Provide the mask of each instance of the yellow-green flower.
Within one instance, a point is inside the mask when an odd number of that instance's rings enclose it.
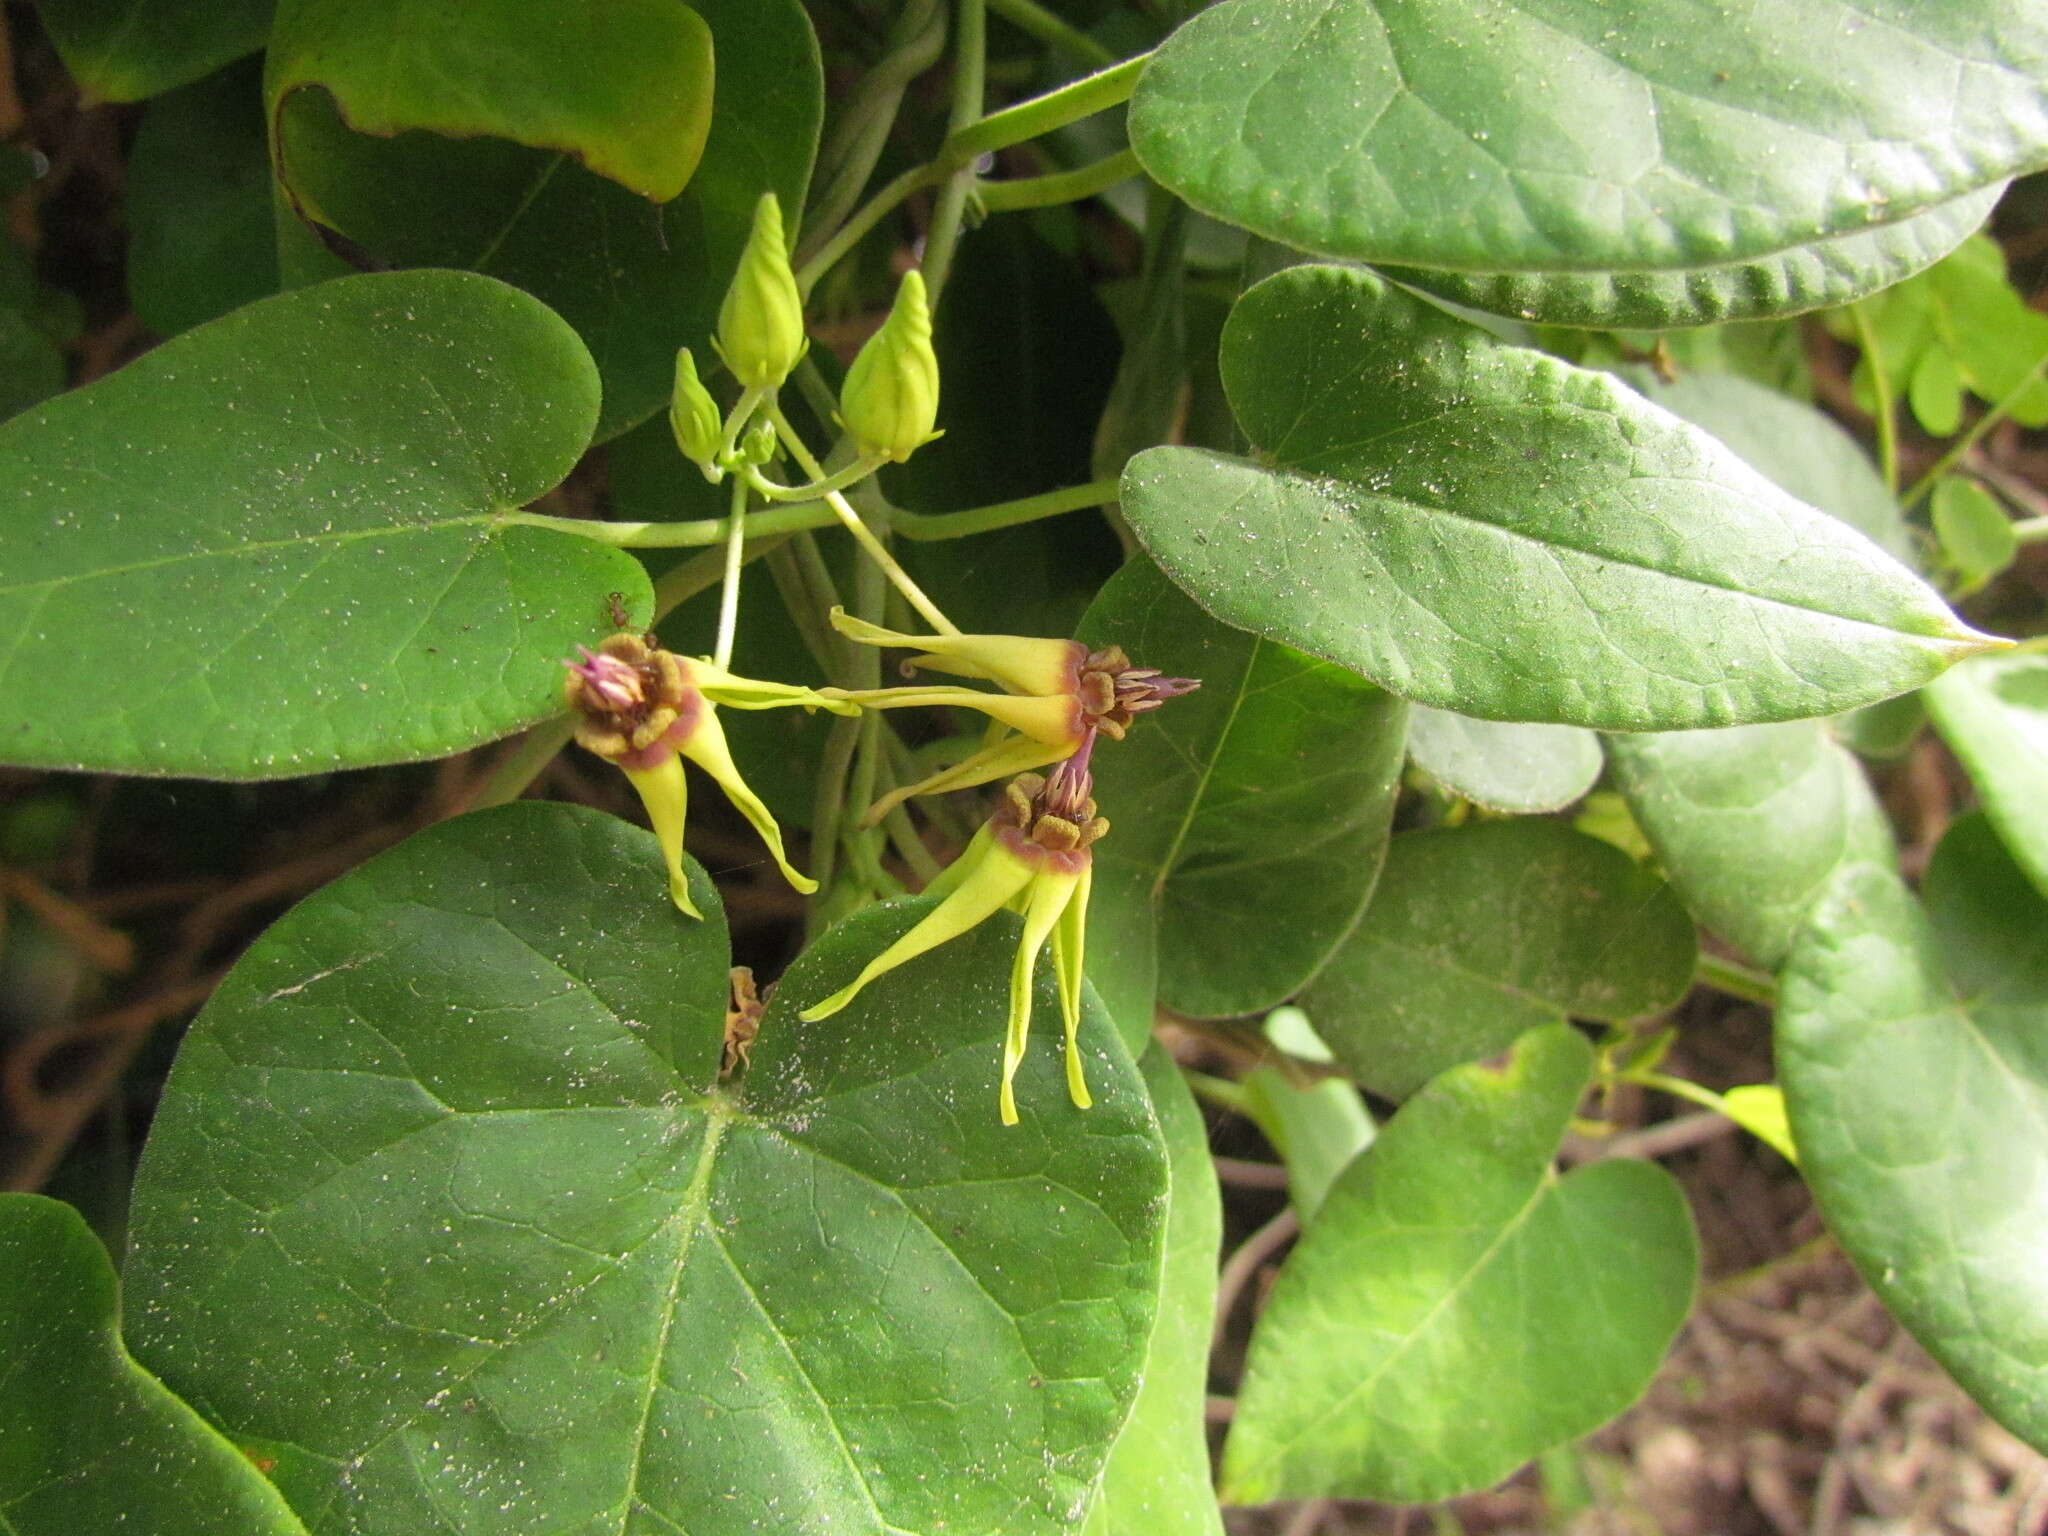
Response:
[[[715,346],[737,380],[749,388],[772,388],[781,384],[808,348],[802,301],[790,264],[779,202],[773,192],[765,192],[757,202],[749,239],[719,310]]]
[[[817,885],[789,864],[777,822],[737,771],[715,711],[719,703],[746,710],[798,705],[854,715],[858,707],[796,686],[742,678],[706,660],[681,657],[629,632],[607,638],[595,652],[579,646],[580,659],[568,662],[563,697],[576,716],[575,736],[580,745],[619,766],[640,795],[664,854],[672,900],[688,916],[702,917],[690,898],[682,858],[688,790],[681,759],[687,757],[710,775],[763,838],[787,880],[801,892],[813,892]]]
[[[1012,1082],[1027,1045],[1036,958],[1050,939],[1064,1025],[1068,1089],[1073,1102],[1083,1109],[1091,1105],[1076,1041],[1080,1014],[1087,904],[1092,881],[1092,846],[1108,829],[1108,822],[1097,815],[1085,751],[1063,762],[1049,777],[1023,774],[1006,787],[1004,804],[976,835],[963,854],[925,893],[944,897],[933,911],[871,961],[851,984],[800,1013],[804,1021],[817,1021],[841,1010],[875,978],[956,937],[1005,907],[1022,914],[1024,926],[1011,971],[999,1097],[1000,1117],[1007,1126],[1019,1122]]]
[[[932,344],[932,324],[922,275],[914,270],[904,274],[887,320],[863,346],[849,370],[842,389],[840,419],[863,457],[903,462],[920,446],[941,435],[935,428],[939,396],[939,366]]]
[[[861,643],[918,650],[905,666],[997,683],[1001,694],[951,684],[853,691],[826,689],[827,695],[871,708],[958,706],[991,716],[990,734],[980,749],[963,761],[878,800],[864,818],[869,824],[908,797],[966,788],[1071,758],[1098,733],[1120,740],[1135,716],[1200,686],[1198,680],[1163,677],[1158,669],[1136,668],[1119,646],[1092,650],[1078,641],[1001,635],[905,635],[833,610],[831,621],[839,632]]]

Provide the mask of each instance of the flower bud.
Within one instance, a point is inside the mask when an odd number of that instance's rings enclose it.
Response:
[[[941,435],[934,431],[939,397],[939,367],[932,345],[932,327],[923,279],[914,269],[904,275],[888,318],[861,350],[848,373],[842,390],[840,419],[862,454],[903,463],[917,448]]]
[[[782,383],[807,347],[801,300],[787,254],[780,208],[774,192],[766,192],[757,203],[749,239],[719,312],[716,344],[722,358],[742,385],[753,388],[772,388]]]
[[[722,417],[715,400],[700,381],[690,348],[681,348],[677,355],[674,389],[668,415],[675,439],[683,455],[697,465],[708,480],[715,484],[724,476],[716,461],[723,430]]]
[[[743,463],[757,467],[766,465],[776,456],[779,446],[776,430],[772,422],[758,419],[744,434],[739,445],[739,458]]]

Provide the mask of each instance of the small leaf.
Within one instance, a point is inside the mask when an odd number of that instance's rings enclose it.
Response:
[[[69,1536],[132,1529],[160,1536],[305,1536],[304,1528],[246,1456],[131,1359],[118,1334],[116,1279],[109,1257],[74,1208],[39,1196],[0,1193],[0,1355],[11,1387],[0,1395],[0,1528],[15,1536]]]
[[[1468,272],[1389,265],[1380,268],[1395,280],[1471,308],[1533,322],[1563,326],[1656,331],[1790,315],[1847,303],[1906,279],[1948,253],[1983,224],[2008,183],[1999,182],[1893,223],[1857,229],[1746,260],[1676,264],[1638,270]]]
[[[1505,1061],[1457,1067],[1436,1080],[1393,1118],[1336,1185],[1285,1267],[1256,1328],[1223,1463],[1225,1502],[1332,1496],[1399,1501],[1436,1500],[1491,1485],[1543,1450],[1591,1430],[1626,1407],[1647,1383],[1688,1309],[1697,1276],[1697,1249],[1682,1194],[1661,1167],[1623,1159],[1594,1162],[1558,1179],[1550,1165],[1594,1065],[1591,1047],[1567,1025],[1523,1034]]]
[[[1221,1202],[1204,1119],[1173,1059],[1155,1042],[1138,1062],[1166,1142],[1171,1184],[1164,1239],[1165,1257],[1158,1315],[1147,1352],[1143,1384],[1109,1458],[1081,1536],[1224,1536],[1212,1488],[1205,1413],[1209,1346],[1214,1315],[1222,1221]]]
[[[1418,705],[1410,710],[1408,748],[1414,762],[1451,793],[1498,811],[1525,813],[1555,811],[1573,803],[1588,791],[1600,775],[1603,760],[1597,735],[1578,727],[1486,721]]]
[[[1106,745],[1094,757],[1097,800],[1112,830],[1095,848],[1097,890],[1091,905],[1091,975],[1130,970],[1131,929],[1157,926],[1158,996],[1187,1015],[1219,1017],[1254,1012],[1283,1001],[1311,977],[1356,921],[1376,878],[1398,785],[1405,735],[1405,706],[1346,672],[1211,621],[1146,561],[1133,561],[1104,588],[1077,631],[1089,646],[1121,645],[1136,664],[1202,680],[1202,688],[1137,718],[1125,742]],[[1144,997],[1142,1029],[1150,1027],[1150,999]]]
[[[1805,1176],[1833,1233],[1886,1305],[1992,1416],[2038,1449],[2048,1448],[2048,1270],[2041,1264],[2041,1234],[2048,1229],[2048,1068],[2048,948],[2048,900],[2026,880],[1981,817],[1958,821],[1942,842],[1927,876],[1925,914],[1893,873],[1865,866],[1843,870],[1795,945],[1782,976],[1775,1052]]]
[[[704,23],[716,52],[716,84],[702,156],[682,193],[654,207],[647,199],[677,184],[685,142],[661,143],[656,114],[642,119],[612,81],[582,69],[543,94],[550,118],[569,112],[574,141],[529,119],[526,136],[547,148],[495,137],[458,139],[416,130],[385,139],[354,131],[326,90],[298,89],[284,102],[283,173],[290,186],[329,224],[387,265],[459,267],[488,273],[533,293],[577,329],[605,379],[600,436],[608,439],[667,405],[677,347],[704,348],[763,190],[773,190],[790,214],[803,206],[822,113],[822,70],[815,36],[799,0],[626,0],[635,24],[622,41],[654,31],[670,40],[652,58],[673,58]],[[608,27],[611,10],[554,2],[546,29]],[[684,119],[699,108],[703,75],[666,82],[656,95]],[[533,8],[519,0],[492,0],[484,9],[525,35]],[[521,45],[520,69],[556,73],[562,50]],[[515,92],[493,97],[509,128],[529,113]],[[373,95],[385,89],[374,65],[357,58],[357,83]],[[461,18],[473,7],[404,0],[405,5]],[[585,167],[569,148],[619,172],[621,181]],[[435,116],[458,107],[445,94],[427,105]],[[325,12],[340,0],[301,0]],[[626,69],[620,79],[636,79],[645,64]],[[305,278],[288,258],[288,278]]]
[[[1942,736],[1970,773],[1990,819],[2013,858],[2044,894],[2048,894],[2048,780],[2048,656],[2034,653],[1984,659],[1954,673],[1926,692],[1929,709]]]
[[[263,46],[270,28],[275,0],[208,0],[197,6],[182,0],[39,0],[37,11],[66,65],[92,100],[120,102],[140,100],[196,80]]]
[[[1961,625],[1931,590],[1859,534],[1781,492],[1720,444],[1604,376],[1511,346],[1352,270],[1307,265],[1280,272],[1243,296],[1225,329],[1223,367],[1233,406],[1261,456],[1254,462],[1193,448],[1156,448],[1134,458],[1123,479],[1123,510],[1152,557],[1219,619],[1351,668],[1412,700],[1485,718],[1662,730],[1835,712],[1912,688],[1990,641]]]
[[[64,395],[0,427],[0,527],[12,552],[0,588],[0,687],[11,703],[0,759],[34,766],[255,779],[440,756],[508,733],[559,711],[560,658],[607,633],[606,593],[617,590],[642,614],[651,600],[643,568],[627,555],[570,535],[501,523],[500,516],[547,491],[577,462],[597,413],[597,383],[589,357],[568,327],[532,299],[490,279],[446,271],[352,277],[263,301],[182,335],[92,386]],[[80,657],[104,655],[109,622],[124,625],[116,660],[85,672]]]
[[[1976,589],[2008,567],[2017,555],[2018,540],[2013,521],[1999,501],[1974,480],[1949,474],[1936,483],[1931,496],[1932,523],[1943,555],[1969,589]]]
[[[1303,997],[1303,1005],[1340,1062],[1366,1087],[1387,1098],[1404,1099],[1441,1071],[1503,1050],[1526,1030],[1572,1016],[1618,1023],[1667,1009],[1689,989],[1698,953],[1692,925],[1672,891],[1617,849],[1558,822],[1532,818],[1410,833],[1393,838],[1378,888],[1362,920]]]
[[[1312,1219],[1338,1176],[1373,1139],[1377,1129],[1356,1088],[1338,1077],[1303,1084],[1277,1066],[1261,1063],[1241,1078],[1242,1112],[1253,1121],[1286,1165],[1290,1202],[1304,1225]],[[1295,1057],[1331,1062],[1334,1058],[1299,1008],[1276,1008],[1266,1020],[1266,1033],[1275,1046]]]
[[[1144,1085],[1097,1005],[1081,1026],[1093,1109],[1067,1102],[1051,967],[1041,967],[1034,1040],[1017,1082],[1023,1125],[1001,1126],[995,1101],[1015,919],[1004,916],[887,975],[823,1025],[797,1019],[924,912],[911,901],[839,923],[781,978],[739,1087],[716,1087],[730,961],[713,886],[693,871],[700,923],[670,906],[653,838],[611,817],[562,805],[519,804],[442,823],[307,899],[249,949],[185,1041],[138,1182],[130,1276],[141,1356],[243,1438],[279,1447],[278,1482],[316,1531],[405,1536],[452,1523],[471,1533],[682,1528],[708,1536],[778,1527],[1054,1533],[1076,1525],[1138,1388],[1159,1285],[1168,1168]]]
[[[698,165],[710,124],[713,66],[711,29],[683,0],[610,0],[601,13],[579,5],[521,0],[468,0],[457,6],[426,0],[282,0],[267,51],[266,90],[281,177],[308,214],[321,217],[317,196],[297,172],[288,106],[295,93],[316,88],[329,94],[354,131],[384,137],[421,130],[452,138],[486,137],[569,154],[593,172],[659,203],[679,195]]]
[[[1832,741],[1820,722],[1795,722],[1778,725],[1607,738],[1612,774],[1676,890],[1704,926],[1768,967],[1781,963],[1809,907],[1842,867],[1860,862],[1893,869],[1897,860],[1890,826],[1855,758]]]
[[[1169,38],[1146,71],[1130,109],[1130,140],[1150,174],[1198,208],[1290,245],[1333,256],[1457,271],[1681,272],[1763,260],[1902,220],[2039,165],[2048,157],[2048,22],[2016,0],[1960,0],[1937,7],[1892,7],[1878,25],[1834,0],[1783,0],[1766,8],[1700,8],[1680,0],[1649,0],[1618,14],[1601,0],[1551,0],[1527,6],[1393,5],[1377,0],[1240,0],[1205,11]]]

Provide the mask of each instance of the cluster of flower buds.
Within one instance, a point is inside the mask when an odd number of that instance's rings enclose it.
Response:
[[[1077,1041],[1081,1004],[1087,908],[1092,881],[1092,847],[1108,830],[1108,821],[1098,815],[1088,763],[1089,746],[1062,761],[1049,775],[1023,774],[1006,786],[1003,801],[962,854],[925,893],[943,898],[922,920],[873,959],[849,985],[800,1013],[809,1022],[837,1013],[876,978],[963,933],[1002,909],[1021,913],[1023,926],[1012,966],[998,1108],[1004,1125],[1018,1123],[1013,1080],[1026,1048],[1037,957],[1050,939],[1065,1034],[1067,1083],[1072,1101],[1082,1109],[1091,1106]]]

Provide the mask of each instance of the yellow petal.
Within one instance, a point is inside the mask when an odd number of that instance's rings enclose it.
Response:
[[[957,675],[992,680],[1016,695],[1073,695],[1079,681],[1079,664],[1088,652],[1076,641],[1037,637],[974,634],[915,636],[889,630],[833,609],[830,620],[839,632],[864,644],[915,649],[923,653],[912,661],[916,666]]]
[[[779,827],[768,809],[745,783],[731,757],[721,723],[717,719],[715,709],[707,706],[680,750],[709,774],[762,838],[788,882],[805,895],[817,891],[817,883],[794,868],[788,861]]]
[[[1030,881],[1036,869],[992,838],[985,843],[972,844],[960,862],[973,861],[939,905],[910,930],[876,956],[849,985],[798,1015],[809,1023],[839,1012],[873,979],[962,934],[997,911]]]
[[[912,797],[972,787],[1048,765],[1072,755],[1072,744],[1051,747],[1025,736],[1012,736],[978,751],[967,758],[916,783],[894,790],[877,800],[861,818],[862,827],[873,826],[895,806]]]
[[[1072,1102],[1082,1109],[1093,1104],[1085,1083],[1077,1039],[1081,1011],[1087,905],[1092,885],[1092,860],[1082,866],[1053,938],[1054,963],[1059,985],[1065,1035],[1067,1081]]]
[[[1040,867],[1031,882],[1024,918],[1024,928],[1013,962],[999,1097],[999,1113],[1005,1126],[1018,1123],[1012,1080],[1025,1052],[1032,1006],[1032,984],[1037,956],[1069,904],[1079,878]]]
[[[859,714],[859,706],[836,696],[828,696],[808,687],[742,677],[701,658],[686,658],[682,661],[686,678],[715,704],[751,711],[796,705],[807,708],[821,707],[840,715],[853,716]]]
[[[689,895],[687,874],[683,862],[683,844],[687,805],[687,788],[681,761],[671,754],[658,765],[647,770],[621,766],[647,808],[650,823],[660,845],[668,871],[670,895],[675,905],[691,918],[703,917]]]
[[[1006,726],[1047,745],[1062,747],[1061,757],[1077,748],[1082,734],[1079,703],[1071,694],[1042,697],[994,693],[957,686],[940,685],[862,690],[835,690],[832,697],[868,708],[927,707],[959,707],[983,712]]]

